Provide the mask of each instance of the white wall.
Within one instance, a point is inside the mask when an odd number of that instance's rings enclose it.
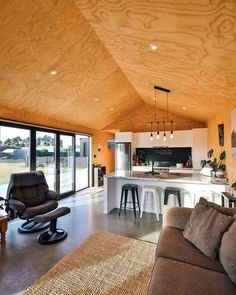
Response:
[[[205,159],[207,158],[208,142],[208,129],[206,128],[203,128],[199,129],[194,129],[193,132],[193,148],[192,152],[193,160],[193,167],[196,168],[201,168],[200,165],[201,160]]]

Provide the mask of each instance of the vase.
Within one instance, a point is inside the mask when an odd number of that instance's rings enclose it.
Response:
[[[211,173],[211,177],[214,178],[216,177],[216,171],[212,170],[209,172]]]
[[[236,191],[235,188],[232,192],[234,198],[236,198]]]
[[[220,170],[219,170],[215,172],[217,178],[222,178],[224,176],[224,172]]]

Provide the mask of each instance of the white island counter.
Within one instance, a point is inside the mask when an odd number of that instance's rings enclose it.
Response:
[[[120,202],[122,185],[129,183],[132,184],[137,184],[139,187],[139,198],[141,202],[141,193],[142,187],[146,185],[157,186],[160,192],[161,213],[164,201],[164,191],[166,187],[177,187],[181,189],[181,201],[184,206],[189,207],[193,206],[194,197],[206,194],[213,194],[215,203],[221,204],[221,192],[228,191],[229,187],[228,183],[214,183],[210,177],[205,177],[198,174],[174,174],[170,173],[156,174],[153,175],[148,173],[140,172],[121,171],[113,173],[104,176],[104,213],[107,214],[115,208],[119,208]],[[149,197],[145,211],[154,213],[154,207]],[[173,205],[177,204],[175,198],[170,197],[168,204]]]

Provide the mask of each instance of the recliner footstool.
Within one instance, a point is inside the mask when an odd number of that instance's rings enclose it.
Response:
[[[35,216],[34,219],[37,222],[41,223],[45,223],[50,222],[50,228],[38,236],[38,242],[41,244],[48,244],[55,243],[64,239],[67,237],[67,232],[62,229],[57,228],[57,218],[58,218],[70,213],[70,211],[71,211],[69,207],[61,207],[57,209],[48,213]]]

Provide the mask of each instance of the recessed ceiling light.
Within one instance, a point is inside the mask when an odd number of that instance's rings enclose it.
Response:
[[[153,97],[154,102],[156,99],[156,97]]]
[[[98,101],[100,99],[96,97],[95,96],[94,101]]]
[[[110,110],[113,111],[114,109],[114,107],[111,107]]]
[[[182,110],[184,110],[185,112],[186,108],[185,106],[184,106],[182,106]]]
[[[56,73],[58,73],[56,69],[52,69],[50,72],[51,75],[54,76],[58,74]]]
[[[150,45],[150,49],[153,51],[157,50],[158,49],[158,45],[155,43],[151,43]]]

